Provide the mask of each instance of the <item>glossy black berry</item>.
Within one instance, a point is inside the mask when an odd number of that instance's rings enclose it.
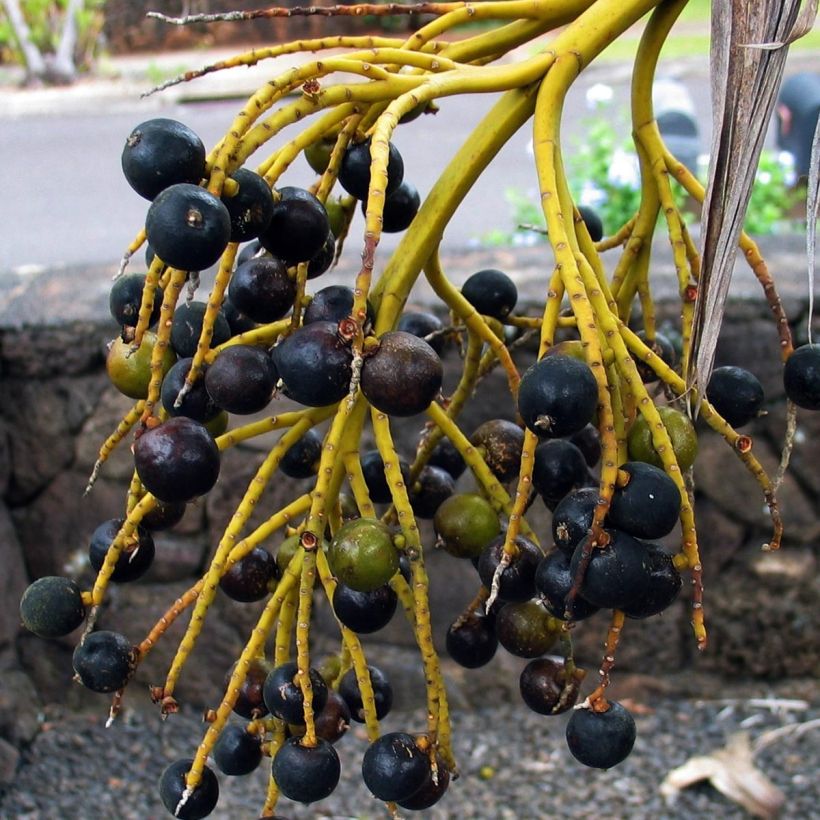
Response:
[[[198,183],[205,175],[206,151],[201,139],[188,127],[177,121],[164,118],[157,118],[142,123],[133,130],[126,141],[121,158],[122,169],[129,184],[139,195],[151,201],[162,191],[172,185],[180,183]]]
[[[569,437],[569,441],[577,447],[583,454],[588,466],[591,468],[596,466],[600,459],[602,450],[598,431],[592,424],[588,424],[578,432],[574,433]]]
[[[340,774],[340,764],[338,756],[332,744],[322,739],[317,739],[317,746],[303,746],[299,738],[292,737],[287,739],[274,758],[272,766],[273,777],[282,794],[293,801],[306,804],[321,800],[330,795],[337,786]]]
[[[784,386],[787,397],[798,406],[810,410],[820,410],[820,344],[815,343],[804,345],[796,349],[787,359],[784,369]]]
[[[624,609],[625,614],[629,617],[641,619],[653,616],[665,610],[677,597],[682,587],[682,580],[679,572],[675,566],[671,555],[664,550],[660,545],[648,542],[645,546],[647,551],[650,579],[642,597],[632,602],[630,606]]]
[[[572,675],[568,673],[563,659],[545,657],[531,660],[522,671],[519,680],[519,687],[522,698],[528,707],[539,714],[546,715],[555,715],[560,714],[572,708],[577,700],[579,692],[581,676]]]
[[[399,319],[397,330],[409,333],[425,340],[435,351],[439,356],[443,355],[446,338],[442,335],[436,335],[443,327],[442,323],[433,313],[410,311],[402,314]]]
[[[258,323],[238,309],[233,303],[229,296],[226,296],[222,304],[221,311],[228,323],[230,330],[231,337],[253,330],[258,326]]]
[[[631,715],[620,703],[610,701],[608,710],[599,712],[586,708],[573,710],[566,727],[566,737],[569,749],[573,756],[586,766],[603,769],[611,768],[621,762],[631,753],[636,737],[636,728],[634,720]]]
[[[383,801],[396,801],[409,798],[424,784],[429,770],[429,763],[424,753],[417,747],[414,739],[411,735],[401,732],[393,732],[384,735],[372,743],[365,752],[362,764],[362,776],[365,784],[374,796]]]
[[[343,285],[331,285],[316,292],[303,313],[303,324],[307,325],[315,322],[324,321],[338,322],[352,315],[354,299],[353,289]],[[372,324],[374,317],[372,306],[368,303],[366,309],[367,313],[366,324]]]
[[[375,503],[391,503],[392,498],[385,474],[385,465],[378,450],[370,450],[360,455],[360,463],[370,499]],[[404,484],[408,483],[410,475],[410,467],[404,460],[400,459],[399,466]]]
[[[146,489],[164,502],[187,502],[210,491],[219,476],[220,464],[220,453],[214,440],[202,424],[186,417],[181,416],[169,419],[157,427],[142,434],[136,441],[133,448],[136,471]]]
[[[382,219],[382,233],[396,233],[406,230],[412,222],[421,204],[421,199],[416,187],[404,179],[401,184],[387,197],[384,203]],[[362,212],[366,215],[366,200],[362,199]]]
[[[178,269],[188,271],[199,271],[210,267],[220,258],[230,239],[230,216],[224,204],[212,194],[196,185],[186,183],[171,186],[162,191],[152,203],[147,213],[145,227],[147,238],[155,252],[164,263]]]
[[[228,412],[240,415],[246,415],[262,411],[270,403],[277,380],[277,376],[267,351],[258,347],[247,345],[233,345],[219,352],[205,374],[205,387],[213,402]]]
[[[547,652],[557,642],[562,630],[560,622],[552,616],[540,600],[528,600],[526,601],[506,603],[499,610],[496,617],[496,633],[500,644],[513,655],[524,658],[535,658]]]
[[[598,242],[604,237],[604,228],[602,220],[598,213],[591,207],[584,205],[579,205],[578,211],[593,242]]]
[[[256,735],[249,734],[242,726],[229,725],[223,729],[213,749],[214,762],[219,770],[224,774],[231,776],[242,776],[250,773],[258,767],[262,758],[260,738]]]
[[[322,321],[301,327],[284,339],[273,351],[273,361],[283,382],[286,394],[295,401],[308,406],[319,407],[333,404],[347,395],[352,374],[352,353],[349,345],[339,336],[337,323]]]
[[[176,308],[172,322],[171,335],[171,345],[173,349],[180,358],[192,358],[196,353],[203,325],[204,318],[207,307],[206,303],[198,301],[181,304]],[[216,315],[209,347],[213,348],[227,341],[231,336],[230,326],[221,310]]]
[[[133,327],[137,325],[146,277],[145,274],[134,273],[121,276],[113,283],[109,296],[109,307],[111,315],[119,325]],[[163,295],[163,289],[158,286],[155,291],[149,323],[149,327],[153,327],[159,319]]]
[[[329,230],[324,243],[321,248],[308,262],[307,275],[307,279],[314,279],[325,273],[332,265],[336,256],[336,239],[332,230]]]
[[[432,519],[442,503],[452,496],[455,490],[455,481],[447,471],[437,467],[426,465],[421,471],[417,479],[409,489],[409,499],[413,510],[416,516],[421,519]]]
[[[260,233],[259,238],[265,248],[289,266],[302,262],[307,262],[324,247],[330,228],[327,213],[322,203],[312,194],[305,189],[293,187],[285,187],[279,190],[279,199],[275,202],[271,219],[267,227]]]
[[[599,607],[593,605],[579,595],[575,596],[571,606],[567,607],[568,596],[573,585],[574,578],[570,568],[570,558],[560,550],[555,550],[540,560],[536,571],[534,584],[537,592],[549,613],[560,620],[580,621],[589,617],[598,611]]]
[[[501,572],[499,578],[498,599],[505,602],[515,602],[531,599],[535,591],[534,582],[535,571],[541,558],[541,552],[533,542],[523,536],[517,536],[514,543],[516,552]],[[482,583],[487,589],[491,589],[496,570],[500,563],[504,554],[504,544],[505,536],[500,535],[486,547],[479,558],[478,571]]]
[[[151,566],[155,553],[154,541],[149,532],[141,526],[138,526],[136,532],[128,539],[117,560],[111,578],[112,582],[123,583],[133,581],[141,577]],[[94,570],[99,571],[102,567],[108,551],[124,522],[124,519],[111,519],[100,524],[92,534],[89,547],[89,560]]]
[[[761,383],[751,372],[743,368],[732,366],[725,366],[713,370],[706,392],[706,397],[720,415],[734,428],[742,427],[758,416],[764,401],[764,392]]]
[[[269,711],[286,722],[298,724],[303,722],[303,706],[304,700],[301,687],[297,679],[298,668],[296,662],[286,662],[273,669],[264,684],[263,694],[265,703]],[[318,713],[327,701],[327,685],[317,671],[311,668],[309,674],[313,695],[313,708]]]
[[[193,359],[189,357],[177,361],[166,374],[162,382],[160,397],[164,409],[169,416],[186,416],[204,424],[213,419],[221,412],[221,408],[217,405],[207,393],[202,374],[196,381],[190,389],[184,396],[179,407],[175,406],[178,396],[184,385],[190,370]]]
[[[428,757],[425,758],[427,763],[427,775],[421,787],[409,797],[397,802],[400,807],[412,811],[424,811],[439,802],[448,789],[450,781],[450,774],[442,758],[437,755],[437,766],[435,776]]]
[[[442,384],[443,372],[441,360],[429,344],[414,335],[401,331],[386,332],[380,339],[378,348],[364,359],[361,374],[361,391],[374,408],[391,416],[407,417],[419,414],[427,408],[437,395]]]
[[[73,654],[73,668],[83,685],[94,692],[103,693],[114,692],[124,687],[133,673],[136,661],[134,649],[126,637],[119,633],[108,631],[98,631],[90,634],[77,646]]]
[[[67,635],[82,624],[85,618],[85,608],[82,602],[82,593],[78,585],[70,579],[57,576],[46,576],[35,581],[25,591],[20,602],[20,614],[23,625],[30,631],[42,638],[55,638]]]
[[[187,507],[184,502],[169,503],[156,500],[154,507],[147,513],[143,517],[141,524],[143,528],[151,532],[162,531],[170,529],[182,520]]]
[[[573,491],[564,497],[553,510],[552,531],[555,546],[570,558],[577,545],[588,533],[592,525],[595,507],[597,506],[599,496],[598,489],[585,487]]]
[[[517,302],[518,294],[516,286],[510,277],[501,271],[493,269],[485,269],[472,274],[465,282],[461,289],[462,296],[481,314],[503,320],[514,308]]]
[[[264,684],[274,667],[270,662],[263,658],[255,658],[250,661],[245,678],[239,690],[239,694],[232,710],[241,717],[251,720],[267,715],[269,711],[264,701]],[[231,675],[230,671],[225,677],[224,684],[227,688]]]
[[[681,494],[673,480],[662,470],[644,462],[628,462],[620,466],[619,478],[614,492],[607,520],[615,528],[641,539],[661,538],[672,530],[678,522],[681,508]]]
[[[269,224],[273,214],[274,205],[271,189],[261,176],[244,168],[236,171],[230,177],[239,187],[232,197],[223,193],[221,200],[227,209],[230,219],[230,242],[244,242],[256,238]]]
[[[588,467],[582,452],[570,442],[562,439],[554,439],[542,443],[537,446],[534,453],[532,484],[548,505],[553,507],[572,490],[584,485],[588,478]]]
[[[457,619],[448,629],[446,636],[446,648],[449,655],[455,662],[466,668],[478,668],[487,664],[495,655],[498,645],[498,640],[495,630],[495,616],[473,613],[467,617]]]
[[[562,354],[547,355],[527,370],[522,377],[519,390],[518,405],[519,411],[527,427],[539,436],[553,438],[567,436],[582,429],[590,422],[597,408],[598,396],[597,384],[589,366],[573,357]]]
[[[252,602],[262,600],[270,594],[280,574],[275,558],[266,550],[261,547],[255,547],[252,551],[233,565],[220,579],[219,585],[223,592],[232,599],[241,602]]]
[[[322,450],[322,436],[313,429],[310,429],[295,443],[288,449],[280,462],[279,467],[282,472],[289,477],[297,479],[309,478],[317,473]]]
[[[513,422],[501,419],[493,419],[482,424],[476,429],[470,438],[471,444],[478,448],[481,455],[489,468],[499,481],[505,483],[517,477],[519,472],[524,439],[524,431]]]
[[[380,720],[386,716],[392,708],[393,702],[393,689],[386,675],[379,669],[372,666],[367,666],[374,695],[374,707],[377,718]],[[354,670],[350,669],[344,675],[339,684],[338,691],[348,705],[352,719],[360,723],[364,723],[365,719],[361,693]]]
[[[251,259],[238,266],[234,272],[229,285],[228,294],[233,305],[242,313],[257,323],[267,323],[275,321],[285,316],[292,307],[296,292],[295,280],[289,277],[285,264],[275,256],[263,256]]]
[[[332,603],[333,609],[339,621],[350,629],[360,634],[368,634],[378,631],[388,624],[395,612],[397,604],[397,595],[388,584],[368,592],[357,591],[340,583],[335,588]]]
[[[371,161],[370,149],[371,145],[369,139],[364,142],[348,146],[343,156],[338,176],[338,181],[347,192],[358,199],[363,200],[367,198],[370,181],[370,173]],[[404,173],[404,163],[398,150],[393,144],[389,142],[388,153],[386,195],[392,194],[402,182]]]
[[[216,776],[209,767],[204,766],[201,781],[177,814],[177,808],[186,789],[186,777],[193,764],[194,759],[182,759],[174,762],[163,771],[159,783],[159,794],[164,806],[173,816],[186,820],[198,820],[211,814],[218,801],[219,793],[219,785]]]
[[[466,463],[461,454],[448,438],[442,438],[435,447],[432,452],[428,461],[429,465],[440,467],[446,470],[456,480],[463,474],[466,469]]]

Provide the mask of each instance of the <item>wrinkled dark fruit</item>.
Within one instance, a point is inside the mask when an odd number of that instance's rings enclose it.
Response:
[[[598,390],[594,375],[588,365],[571,356],[560,354],[548,355],[529,368],[522,377],[519,390],[518,407],[525,424],[533,432],[542,437],[556,438],[570,435],[584,428],[592,419],[597,407]]]
[[[416,415],[424,411],[437,395],[442,384],[443,372],[441,360],[429,344],[414,335],[401,331],[386,332],[380,339],[378,349],[365,357],[361,374],[361,390],[371,405],[380,411],[391,416],[406,417]]]
[[[787,397],[799,407],[810,410],[820,410],[820,344],[815,343],[804,345],[798,348],[789,356],[784,367],[784,386]]]
[[[587,708],[574,710],[566,726],[566,737],[569,749],[573,756],[585,765],[594,768],[607,769],[620,763],[631,753],[636,737],[636,729],[634,720],[629,712],[619,703],[612,701],[607,710],[599,713]]]
[[[387,716],[392,709],[393,701],[393,689],[386,675],[378,668],[368,665],[368,670],[374,694],[374,708],[376,717],[380,720]],[[339,684],[338,691],[347,704],[353,720],[360,723],[365,721],[361,692],[356,677],[354,668],[345,673]]]
[[[217,197],[196,185],[184,183],[171,186],[162,191],[151,204],[146,217],[145,227],[146,235],[155,253],[166,264],[183,271],[200,271],[208,268],[220,258],[230,239],[230,218],[227,208]]]
[[[272,216],[267,226],[259,235],[260,242],[269,251],[289,266],[308,261],[320,251],[325,243],[330,228],[327,213],[322,203],[312,194],[305,189],[293,187],[285,187],[279,190],[279,200],[274,204]]]
[[[409,498],[414,514],[421,519],[432,519],[442,503],[452,495],[455,489],[455,483],[452,477],[447,471],[437,467],[426,465],[422,470],[417,480],[409,490]]]
[[[547,715],[555,715],[563,713],[572,708],[577,700],[580,688],[579,677],[568,675],[564,659],[546,657],[531,660],[522,671],[519,680],[519,687],[522,698],[527,706],[538,714]]]
[[[46,576],[35,581],[25,591],[20,602],[20,617],[25,628],[42,638],[55,638],[67,635],[82,624],[85,618],[85,608],[82,602],[82,592],[77,584],[70,579],[57,576]]]
[[[184,397],[179,407],[175,406],[178,396],[184,385],[192,364],[193,358],[185,358],[177,361],[166,374],[162,382],[160,397],[164,409],[169,416],[186,416],[204,424],[217,417],[222,410],[207,393],[202,373]]]
[[[338,181],[347,192],[359,200],[366,200],[370,183],[370,167],[371,163],[370,148],[370,139],[363,142],[348,146],[343,156],[338,176]],[[404,173],[404,164],[398,149],[390,142],[388,148],[387,181],[385,193],[388,196],[394,192],[402,182]]]
[[[268,354],[264,349],[247,345],[233,345],[221,351],[205,373],[205,387],[213,402],[228,412],[240,415],[246,415],[260,412],[270,403],[277,380],[277,375]]]
[[[682,580],[679,572],[675,566],[671,555],[664,550],[662,546],[648,542],[645,546],[647,551],[649,571],[649,583],[642,597],[632,603],[629,607],[624,609],[625,614],[629,617],[637,619],[647,618],[660,613],[667,609],[680,593],[682,586]]]
[[[707,387],[706,397],[720,415],[734,428],[743,427],[759,415],[765,398],[763,388],[759,380],[749,371],[739,367],[727,366],[714,369]]]
[[[672,531],[679,519],[681,507],[681,495],[673,480],[659,468],[642,462],[627,462],[619,468],[628,478],[627,483],[622,484],[619,478],[612,500],[607,520],[611,526],[637,538],[646,539],[660,538]]]
[[[155,553],[154,540],[145,528],[138,526],[135,534],[128,539],[117,560],[110,580],[117,583],[127,583],[138,579],[151,567]],[[124,519],[111,519],[100,524],[92,534],[89,547],[89,561],[94,570],[99,572],[103,565],[110,546],[124,523]]]
[[[251,259],[238,266],[234,272],[229,285],[228,294],[232,303],[236,309],[255,322],[264,323],[273,322],[285,316],[291,308],[296,294],[296,285],[294,280],[289,277],[285,263],[273,256],[264,256]]]
[[[536,569],[542,553],[533,542],[522,536],[517,536],[514,542],[517,552],[500,574],[498,593],[498,599],[507,602],[517,602],[529,600],[534,594],[534,578]],[[487,589],[491,589],[494,576],[504,554],[504,536],[500,535],[486,547],[479,558],[478,571],[482,583]]]
[[[524,431],[515,423],[501,419],[493,419],[482,424],[476,429],[470,438],[470,443],[481,449],[483,457],[491,471],[500,482],[505,483],[517,477],[519,472],[524,439]]]
[[[463,619],[459,619],[449,627],[446,636],[446,649],[451,658],[461,666],[471,669],[484,666],[494,657],[498,646],[498,640],[495,630],[495,616],[481,614],[476,612]]]
[[[294,444],[287,450],[280,463],[279,467],[282,472],[289,477],[297,479],[304,479],[316,475],[322,450],[322,438],[314,429],[310,429]]]
[[[230,242],[244,242],[256,238],[269,224],[273,214],[273,199],[271,189],[261,176],[249,170],[242,168],[232,174],[231,179],[238,184],[238,191],[232,196],[223,195],[221,199],[229,214],[231,230]]]
[[[340,764],[338,756],[332,744],[322,739],[317,739],[317,745],[313,747],[303,746],[298,738],[288,738],[276,754],[272,766],[273,778],[284,796],[296,802],[308,804],[321,800],[330,795],[337,786],[340,774]]]
[[[190,358],[195,355],[200,337],[207,305],[203,302],[197,301],[179,304],[175,311],[172,323],[171,336],[171,346],[180,358]],[[217,314],[209,346],[213,348],[226,342],[231,336],[230,326],[221,309]]]
[[[388,624],[395,612],[397,605],[397,595],[388,584],[368,592],[359,592],[339,583],[335,589],[332,602],[333,610],[340,622],[353,631],[362,634],[370,634],[378,631]]]
[[[186,777],[194,762],[192,758],[176,760],[164,770],[159,780],[159,794],[165,808],[173,815],[184,820],[199,820],[211,814],[218,801],[219,793],[219,785],[216,776],[208,766],[204,766],[201,782],[194,790],[178,814],[176,810],[186,788]]]
[[[372,743],[365,752],[362,764],[362,776],[366,786],[376,798],[386,801],[396,801],[409,798],[423,785],[429,772],[429,763],[423,752],[416,746],[414,738],[410,735],[402,732],[391,732],[382,736]]]
[[[146,279],[146,274],[132,273],[121,276],[113,283],[109,296],[109,309],[112,316],[119,325],[133,327],[137,325],[144,287]],[[163,290],[158,286],[155,292],[148,326],[153,327],[159,319],[163,295]]]
[[[197,184],[205,175],[206,151],[201,139],[188,127],[177,121],[165,118],[156,118],[139,124],[127,138],[121,157],[122,170],[130,186],[142,197],[152,200],[162,191],[174,184],[183,183]]]
[[[480,314],[502,320],[510,314],[516,305],[518,296],[517,288],[510,277],[501,271],[493,269],[485,269],[477,272],[468,277],[461,289],[462,295],[476,310]]]
[[[82,684],[92,691],[100,693],[109,693],[117,691],[125,686],[135,669],[136,657],[131,643],[121,634],[109,631],[99,631],[89,634],[75,649],[73,655],[73,667]]]
[[[271,593],[280,575],[276,560],[268,551],[261,547],[256,547],[247,555],[235,563],[220,579],[219,586],[228,597],[239,602],[252,602],[261,600]]]
[[[540,561],[536,571],[534,584],[537,592],[549,613],[560,620],[581,621],[596,613],[599,609],[579,595],[575,596],[567,612],[567,599],[573,585],[574,578],[570,566],[570,558],[561,550],[554,550]]]
[[[262,758],[261,742],[258,736],[250,734],[241,726],[229,725],[223,729],[213,749],[214,762],[219,770],[224,774],[231,776],[242,776],[250,773],[258,767]]]
[[[297,678],[298,668],[296,662],[286,662],[273,669],[264,683],[263,695],[266,706],[272,714],[289,723],[303,723],[303,708],[304,700],[302,690]],[[313,693],[313,708],[316,713],[320,712],[327,700],[327,684],[315,669],[311,668],[308,672]]]

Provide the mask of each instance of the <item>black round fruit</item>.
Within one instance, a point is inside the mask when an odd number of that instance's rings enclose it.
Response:
[[[229,725],[223,729],[213,749],[214,762],[219,770],[224,774],[231,776],[242,776],[250,773],[258,767],[262,757],[262,752],[260,738],[256,735],[250,734],[241,726]]]
[[[227,295],[222,302],[221,311],[228,323],[230,330],[231,337],[253,330],[258,326],[256,322],[238,309]]]
[[[448,629],[446,636],[446,649],[451,658],[460,665],[468,669],[478,668],[487,664],[495,655],[498,645],[498,639],[495,632],[495,617],[472,612],[468,617],[457,619]]]
[[[590,236],[593,242],[598,242],[604,237],[604,228],[602,220],[598,213],[591,207],[583,205],[578,205],[578,211],[580,216],[585,225]]]
[[[228,294],[232,303],[237,309],[255,322],[266,323],[275,321],[285,316],[291,308],[296,294],[296,285],[294,280],[289,277],[285,264],[275,256],[264,256],[251,259],[238,266],[234,272],[229,285]]]
[[[652,543],[646,543],[649,566],[649,583],[641,598],[632,602],[630,606],[624,609],[626,616],[638,619],[642,619],[658,614],[668,608],[678,595],[682,587],[682,580],[679,572],[674,564],[672,556],[663,549],[660,545]]]
[[[279,467],[282,472],[289,477],[297,479],[309,478],[317,473],[323,445],[323,439],[314,429],[310,429],[295,443],[289,448],[280,461]]]
[[[443,502],[453,495],[455,488],[455,481],[445,469],[428,465],[423,468],[414,484],[409,490],[409,498],[414,514],[421,519],[432,519]]]
[[[57,576],[46,576],[35,581],[25,591],[20,602],[20,615],[24,626],[30,631],[42,638],[55,638],[67,635],[82,624],[85,618],[85,608],[82,601],[82,593],[78,585],[70,579]]]
[[[99,693],[112,693],[124,687],[134,671],[136,660],[134,649],[126,637],[119,633],[108,631],[99,631],[89,634],[75,649],[73,655],[73,667],[81,682],[86,688]]]
[[[367,666],[374,695],[374,706],[376,717],[380,720],[387,716],[393,706],[393,689],[386,675],[379,669],[372,666]],[[364,723],[365,719],[361,692],[354,670],[350,669],[343,676],[339,684],[338,691],[347,704],[350,710],[351,718],[360,723]]]
[[[537,446],[534,453],[532,481],[532,485],[549,506],[553,507],[572,490],[585,484],[588,479],[588,467],[582,452],[573,444],[566,440],[554,439],[542,443]]]
[[[432,767],[427,757],[427,775],[421,787],[409,797],[397,802],[400,807],[412,811],[424,811],[439,802],[448,789],[450,781],[450,774],[443,759],[437,754],[436,774],[434,778]]]
[[[177,361],[166,374],[162,381],[160,397],[164,409],[169,416],[186,416],[204,424],[218,416],[222,408],[215,404],[206,391],[204,380],[201,375],[185,395],[179,407],[175,406],[177,398],[184,385],[190,370],[193,359],[189,357]]]
[[[255,547],[252,551],[233,565],[220,579],[219,585],[223,592],[232,599],[241,602],[255,602],[263,599],[272,592],[273,584],[279,577],[279,569],[275,559],[268,551],[261,547]]]
[[[187,183],[197,184],[205,175],[206,150],[200,138],[188,127],[177,121],[164,118],[156,118],[138,125],[131,133],[126,141],[121,158],[122,169],[129,184],[139,195],[151,201],[162,191],[174,184]]]
[[[308,261],[323,249],[330,229],[328,216],[323,204],[312,194],[305,189],[293,187],[284,187],[278,191],[279,199],[274,204],[272,216],[268,225],[259,235],[259,239],[265,248],[289,266]]]
[[[423,785],[429,772],[429,763],[424,753],[419,749],[411,735],[401,732],[392,732],[384,735],[372,743],[365,752],[362,764],[362,776],[365,784],[374,796],[383,801],[397,801],[409,798]]]
[[[189,358],[195,356],[203,326],[204,318],[207,307],[206,303],[198,301],[178,305],[175,311],[172,323],[171,334],[171,346],[180,358]],[[231,329],[225,316],[220,309],[217,314],[209,344],[211,348],[215,347],[227,341],[231,336]]]
[[[572,588],[574,577],[570,568],[570,558],[563,552],[556,549],[541,560],[536,571],[534,583],[536,590],[550,614],[561,620],[579,621],[589,617],[598,611],[599,607],[593,605],[577,594],[567,612],[567,598]]]
[[[291,737],[287,739],[277,752],[272,764],[272,775],[282,794],[291,800],[302,803],[311,803],[323,799],[331,794],[338,783],[340,772],[340,764],[338,756],[332,744],[322,739],[317,739],[317,746],[303,746],[298,738]]]
[[[180,416],[168,420],[157,427],[142,434],[136,441],[133,448],[136,471],[146,489],[159,499],[166,502],[187,502],[210,491],[218,479],[220,466],[220,453],[214,440],[202,424],[186,417]]]
[[[581,450],[589,467],[595,467],[601,457],[602,450],[599,433],[593,424],[588,424],[578,432],[574,433],[569,437],[569,441]]]
[[[796,349],[787,359],[784,369],[784,386],[787,397],[796,405],[805,409],[814,410],[820,410],[820,344],[814,343],[804,345]]]
[[[337,323],[351,316],[354,302],[354,294],[352,288],[342,285],[332,285],[321,289],[314,294],[303,315],[303,324],[306,325],[321,321],[329,321]],[[372,324],[374,317],[372,306],[368,303],[366,309],[367,313],[366,324]]]
[[[439,356],[443,355],[446,339],[441,335],[437,335],[432,338],[428,338],[431,334],[435,334],[443,328],[442,322],[432,313],[413,311],[407,311],[400,316],[397,329],[411,334],[423,339],[432,347]]]
[[[186,777],[194,762],[194,759],[182,759],[174,762],[163,771],[159,783],[159,794],[165,808],[175,817],[185,820],[199,820],[209,815],[217,805],[219,794],[219,785],[216,776],[209,767],[204,766],[201,780],[178,813],[176,811],[186,789]]]
[[[404,179],[399,186],[387,197],[384,203],[382,218],[382,233],[396,233],[406,230],[412,222],[421,205],[421,199],[416,187]],[[362,212],[366,215],[366,200],[362,199]]]
[[[367,198],[370,182],[370,176],[371,158],[370,154],[371,144],[369,139],[364,142],[348,146],[343,156],[338,175],[338,181],[347,192],[358,199],[363,200]],[[393,193],[402,182],[404,173],[404,163],[398,150],[393,144],[388,143],[388,154],[386,192],[387,197]]]
[[[133,273],[120,276],[112,285],[109,297],[109,308],[112,316],[120,326],[134,327],[137,325],[146,277],[146,274]],[[157,287],[154,294],[154,298],[148,327],[153,327],[159,319],[163,297],[163,288]]]
[[[166,264],[183,271],[199,271],[210,267],[220,258],[230,239],[230,216],[224,204],[212,194],[196,185],[184,183],[171,186],[162,191],[152,203],[147,213],[145,225],[146,235],[157,256]]]
[[[607,769],[620,763],[631,753],[636,737],[636,729],[634,720],[631,715],[620,703],[610,702],[607,711],[597,712],[590,708],[574,709],[566,727],[566,738],[570,752],[580,762],[589,767]]]
[[[151,567],[155,553],[154,540],[148,531],[139,525],[135,534],[131,536],[118,557],[111,578],[114,583],[127,583],[138,579]],[[89,559],[92,567],[98,572],[102,568],[108,551],[124,522],[124,519],[110,519],[99,525],[92,534],[89,547]]]
[[[561,714],[574,706],[579,693],[581,677],[568,674],[564,660],[555,658],[545,657],[531,660],[522,671],[519,680],[519,687],[522,698],[528,707],[539,714],[548,715]]]
[[[456,480],[463,474],[466,469],[466,463],[461,454],[448,438],[442,438],[435,447],[428,460],[428,464],[445,469]]]
[[[378,450],[370,450],[360,455],[360,462],[364,478],[371,501],[381,504],[392,502],[392,497],[385,473],[385,465]],[[409,482],[410,474],[410,467],[403,459],[399,459],[399,468],[405,485]]]
[[[297,724],[302,723],[304,698],[300,684],[297,678],[298,668],[296,662],[286,662],[273,669],[265,681],[263,695],[266,706],[271,713],[287,722]],[[324,680],[315,669],[311,668],[308,672],[313,693],[313,708],[316,713],[320,712],[327,700],[327,686]]]
[[[731,427],[740,428],[758,416],[764,401],[764,390],[759,380],[749,371],[743,368],[732,366],[725,366],[713,370],[706,392],[707,399]]]
[[[265,682],[268,676],[273,670],[273,665],[265,659],[260,657],[251,660],[248,666],[245,678],[240,688],[233,710],[238,715],[249,720],[253,720],[266,715],[270,712],[264,702],[263,692]],[[226,674],[224,684],[226,688],[229,684],[231,673]]]
[[[579,542],[586,536],[592,525],[594,514],[599,498],[598,488],[584,487],[573,491],[564,497],[554,509],[552,520],[552,534],[556,547],[570,558]]]
[[[679,519],[681,507],[681,495],[673,480],[662,470],[644,462],[627,462],[618,469],[626,476],[626,484],[619,479],[616,485],[607,519],[611,526],[637,538],[646,539],[662,538],[674,528]]]
[[[594,375],[588,365],[571,356],[563,354],[553,354],[545,357],[528,369],[522,377],[519,388],[518,405],[519,411],[528,429],[540,436],[552,438],[567,436],[584,428],[592,419],[597,407],[598,390]]]
[[[214,403],[228,412],[240,415],[245,415],[260,412],[270,403],[277,380],[277,376],[268,353],[262,348],[248,345],[232,345],[219,352],[205,374],[205,388]]]
[[[534,585],[535,572],[541,557],[541,552],[533,542],[523,536],[518,535],[515,540],[516,554],[512,556],[508,564],[504,567],[499,576],[498,599],[507,602],[525,601],[532,598],[535,590]],[[482,583],[487,589],[491,589],[495,573],[504,555],[505,535],[500,535],[485,548],[478,561],[478,572]]]
[[[493,317],[502,320],[513,310],[517,302],[518,294],[517,289],[511,278],[501,271],[493,269],[485,269],[472,274],[465,282],[461,289],[462,295],[475,309],[480,314]]]
[[[243,168],[234,172],[230,178],[238,184],[238,189],[233,196],[222,195],[221,199],[229,214],[231,231],[230,242],[243,242],[256,238],[269,224],[273,214],[273,199],[271,190],[262,176]]]
[[[308,262],[307,275],[307,279],[314,279],[325,273],[332,265],[336,257],[336,238],[332,230],[329,230],[324,243],[321,248]]]
[[[156,503],[150,511],[144,515],[140,525],[151,532],[168,530],[175,526],[183,517],[187,508],[186,504],[182,502],[171,503],[163,502],[155,499]]]
[[[378,631],[388,624],[395,612],[397,605],[397,595],[388,584],[368,592],[361,592],[339,583],[335,589],[332,602],[334,612],[339,621],[351,630],[360,634],[369,634]]]

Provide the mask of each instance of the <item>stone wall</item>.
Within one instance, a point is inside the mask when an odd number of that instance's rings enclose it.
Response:
[[[0,336],[0,557],[5,571],[0,578],[0,777],[7,758],[14,762],[15,749],[36,731],[36,714],[42,703],[55,701],[78,707],[92,697],[71,683],[71,653],[75,637],[45,642],[19,630],[18,601],[29,580],[48,574],[71,574],[87,587],[93,579],[85,557],[90,534],[100,521],[120,515],[131,471],[130,455],[124,446],[107,463],[90,496],[82,496],[100,444],[131,404],[108,386],[104,370],[104,345],[116,333],[113,325],[89,320],[36,326],[8,326]],[[800,413],[792,466],[779,495],[787,532],[779,554],[759,550],[770,534],[768,516],[755,483],[717,435],[702,430],[695,479],[710,642],[707,651],[699,655],[692,640],[686,595],[660,617],[628,623],[618,655],[618,671],[677,677],[699,671],[730,677],[776,679],[820,676],[817,551],[820,534],[820,414]],[[208,498],[190,506],[183,521],[172,532],[157,534],[157,561],[139,583],[112,588],[99,623],[139,641],[173,600],[196,581],[271,440],[245,444],[225,453],[221,480]],[[717,360],[749,367],[765,384],[767,414],[749,426],[755,452],[768,470],[776,467],[784,424],[784,405],[776,338],[770,316],[762,303],[743,299],[730,305]],[[258,613],[260,605],[240,605],[221,596],[177,689],[181,700],[209,706],[218,695],[223,672],[229,668]],[[434,632],[441,646],[446,628],[477,590],[477,578],[468,564],[434,552],[429,558]],[[468,432],[490,417],[512,417],[502,374],[493,372],[480,394],[468,404],[463,426]],[[164,678],[183,622],[178,624],[140,668],[134,689],[141,693]],[[580,659],[595,670],[606,629],[606,615],[599,615],[574,630]],[[254,516],[260,518],[307,488],[308,483],[276,478]],[[517,662],[506,656],[471,678],[469,686],[492,689]],[[398,615],[387,629],[366,642],[409,646],[413,636]],[[399,450],[409,458],[422,422],[414,418],[396,425]],[[336,633],[325,603],[317,605],[322,644],[330,646]],[[549,514],[539,500],[531,510],[537,532],[548,533]],[[446,387],[454,384],[460,365],[452,351],[447,359]],[[799,320],[803,309],[798,300],[789,305],[789,314]],[[524,351],[518,365],[526,367],[533,353]],[[470,488],[470,477],[463,477],[458,488]]]

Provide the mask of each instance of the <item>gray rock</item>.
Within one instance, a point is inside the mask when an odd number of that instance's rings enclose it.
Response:
[[[5,787],[9,785],[14,781],[20,760],[20,752],[13,745],[3,738],[0,738],[0,787]]]
[[[0,648],[13,642],[20,628],[19,601],[28,584],[22,551],[14,529],[13,522],[5,505],[0,502],[0,566],[4,567],[0,579]]]

